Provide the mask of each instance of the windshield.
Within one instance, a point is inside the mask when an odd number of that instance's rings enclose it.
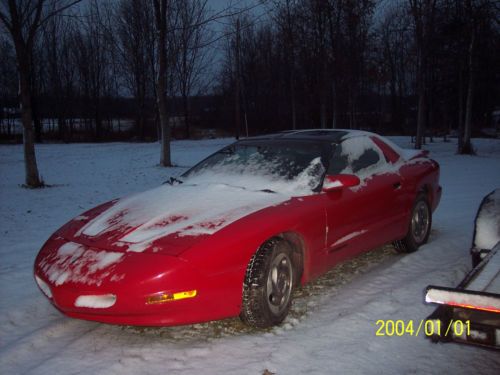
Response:
[[[209,178],[212,182],[225,183],[258,190],[286,191],[290,192],[294,190],[310,192],[318,188],[325,173],[325,164],[332,146],[328,143],[307,141],[281,141],[240,142],[226,147],[204,160],[188,171],[182,176],[183,180],[195,183],[199,178],[205,180]]]

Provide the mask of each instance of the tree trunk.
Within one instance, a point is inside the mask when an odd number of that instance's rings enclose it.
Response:
[[[158,35],[158,73],[156,85],[157,91],[157,103],[160,123],[161,135],[161,148],[160,165],[167,167],[172,167],[171,159],[170,140],[171,136],[167,110],[166,85],[167,54],[166,47],[167,19],[167,0],[155,0],[155,16]]]
[[[473,62],[473,57],[475,38],[474,28],[471,33],[471,38],[469,50],[469,79],[467,93],[465,112],[464,135],[461,149],[459,149],[459,154],[474,154],[474,150],[471,143],[472,121],[472,110],[475,78]]]
[[[436,1],[432,0],[422,1],[410,0],[409,3],[415,24],[415,35],[417,50],[417,74],[416,79],[418,87],[418,112],[415,145],[415,149],[420,149],[425,141],[424,137],[427,117],[428,117],[427,99],[427,95],[429,71],[430,45],[431,41],[430,37],[433,33],[433,29]]]
[[[463,101],[464,93],[463,95],[464,89],[464,85],[463,80],[464,82],[463,74],[464,76],[463,59],[460,57],[459,74],[458,102],[459,100],[458,106],[459,110],[458,111],[458,153],[462,149],[464,136],[464,99]]]
[[[18,64],[19,79],[20,85],[20,93],[21,113],[23,128],[23,147],[25,163],[25,182],[27,186],[33,188],[41,187],[45,184],[40,179],[37,164],[34,143],[35,136],[33,126],[32,103],[32,98],[30,80],[30,72],[31,62],[29,57],[29,53],[20,37],[21,32],[19,29],[19,36],[13,38],[14,40]]]
[[[32,117],[31,96],[29,80],[29,63],[25,59],[23,62],[22,51],[20,51],[19,61],[21,62],[19,65],[20,92],[21,110],[23,129],[23,147],[25,163],[25,182],[28,187],[36,188],[44,185],[43,181],[40,180],[38,170],[35,152],[34,141],[34,133]]]
[[[241,120],[240,105],[240,20],[238,17],[236,25],[236,29],[235,64],[236,65],[235,70],[235,76],[236,74],[235,81],[235,136],[238,140],[240,136],[240,124]]]
[[[417,78],[418,92],[418,102],[417,125],[415,141],[415,149],[421,149],[423,143],[425,143],[424,135],[426,123],[427,113],[427,102],[426,93],[427,87],[426,74],[426,65],[427,61],[424,56],[423,46],[423,42],[420,37],[419,41],[418,56]]]
[[[327,123],[326,104],[326,100],[322,94],[320,105],[320,125],[322,129],[325,129],[327,127]]]
[[[294,67],[292,66],[291,65],[292,73],[291,71],[290,82],[290,94],[291,108],[292,124],[292,128],[294,131],[297,127],[296,114],[296,105],[295,84],[295,75],[293,71]]]
[[[335,129],[338,127],[338,107],[337,100],[336,83],[334,78],[332,81],[332,128]]]
[[[170,127],[168,121],[168,115],[166,105],[165,84],[164,69],[160,66],[163,64],[159,63],[159,75],[157,83],[158,94],[157,98],[157,102],[159,114],[160,123],[161,139],[161,148],[160,165],[167,167],[172,167],[171,161],[170,142],[171,135],[170,132]],[[161,57],[158,58],[162,61]]]
[[[421,149],[422,147],[424,133],[425,129],[426,110],[426,106],[425,87],[420,87],[419,90],[418,112],[417,119],[417,124],[415,144],[415,149]]]
[[[183,97],[183,104],[184,120],[186,131],[186,138],[189,139],[190,139],[191,135],[190,131],[190,127],[189,108],[189,99],[187,94],[184,94]]]
[[[31,91],[31,98],[32,118],[34,126],[35,142],[40,143],[42,142],[43,124],[43,119],[40,118],[37,104],[36,95],[33,94],[33,88]]]

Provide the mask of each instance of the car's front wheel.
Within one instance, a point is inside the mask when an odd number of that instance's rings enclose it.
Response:
[[[293,251],[291,247],[286,241],[279,238],[274,238],[265,242],[252,257],[247,267],[243,288],[243,295],[242,308],[240,316],[244,322],[254,327],[263,328],[280,324],[286,317],[290,309],[292,297],[292,292],[296,277],[296,271],[293,261]]]
[[[401,240],[393,242],[397,251],[405,253],[415,252],[420,246],[426,243],[430,234],[432,222],[432,212],[427,197],[425,193],[420,193],[416,199],[412,209],[408,231],[405,237]]]

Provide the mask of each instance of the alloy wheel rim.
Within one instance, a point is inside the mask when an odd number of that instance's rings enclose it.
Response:
[[[268,274],[267,283],[267,299],[269,308],[273,314],[278,315],[282,313],[286,308],[290,299],[292,287],[293,275],[293,267],[290,258],[285,253],[279,253],[273,260],[270,266],[270,270]]]
[[[426,237],[429,227],[429,217],[430,219],[429,210],[427,204],[423,201],[419,201],[416,206],[413,213],[412,220],[412,232],[414,240],[418,244],[422,243]]]

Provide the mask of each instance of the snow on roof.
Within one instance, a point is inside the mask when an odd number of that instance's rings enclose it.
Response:
[[[392,148],[406,160],[410,160],[421,152],[421,150],[408,149],[402,148],[383,136],[368,131],[352,129],[322,129],[310,129],[288,130],[278,133],[247,138],[244,140],[253,140],[271,138],[293,138],[303,136],[303,137],[320,139],[325,138],[336,143],[339,143],[347,139],[355,137],[376,137],[380,139]]]

